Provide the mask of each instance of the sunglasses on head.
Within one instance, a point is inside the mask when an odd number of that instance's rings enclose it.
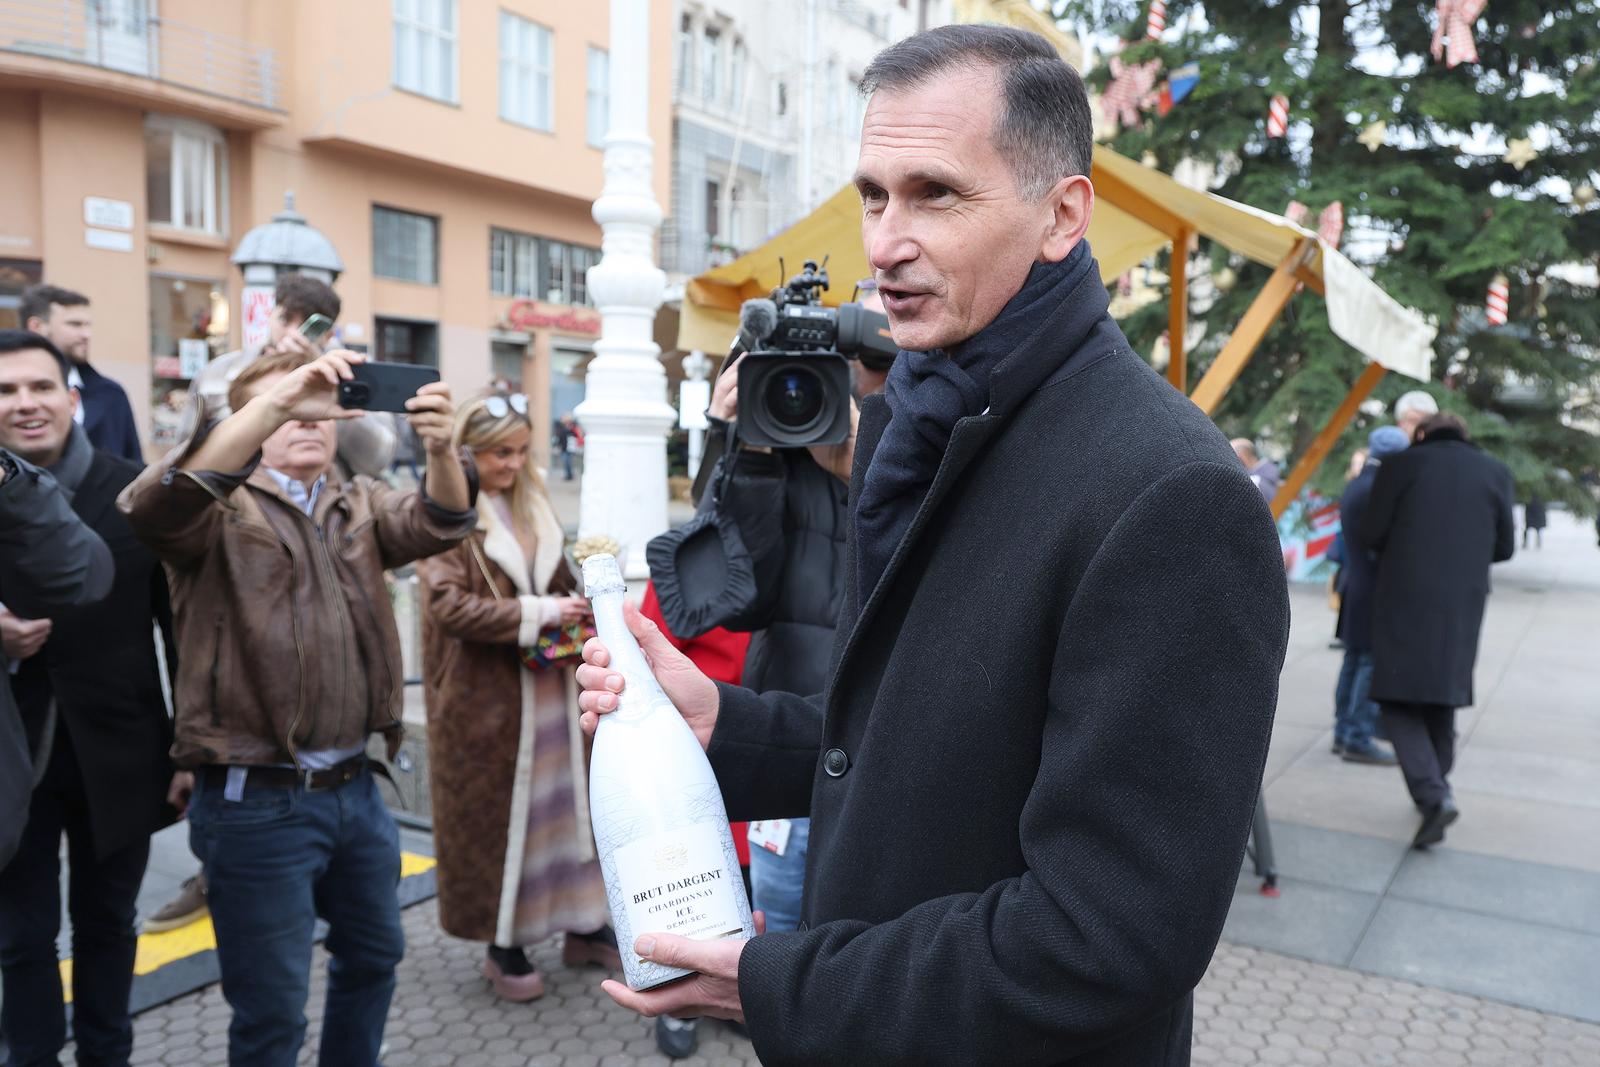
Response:
[[[495,419],[503,418],[512,412],[526,418],[528,414],[527,398],[523,393],[506,395],[498,394],[487,397],[483,402],[485,410]]]

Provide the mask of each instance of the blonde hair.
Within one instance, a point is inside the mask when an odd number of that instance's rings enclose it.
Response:
[[[534,537],[536,509],[542,506],[553,511],[545,484],[536,466],[531,434],[533,429],[531,418],[508,408],[505,415],[497,418],[488,411],[486,404],[491,397],[506,395],[494,390],[488,390],[474,396],[457,409],[452,434],[452,445],[457,450],[464,446],[474,453],[488,451],[522,430],[530,431],[530,446],[524,463],[510,492],[510,509],[519,539]]]

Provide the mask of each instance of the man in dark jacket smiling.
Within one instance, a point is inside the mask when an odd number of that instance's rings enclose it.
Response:
[[[995,27],[948,26],[898,42],[872,62],[858,173],[866,248],[900,348],[883,397],[863,401],[854,453],[847,585],[827,691],[813,698],[719,686],[700,675],[635,614],[631,622],[664,688],[707,747],[734,819],[809,815],[813,819],[801,930],[707,944],[645,933],[634,951],[700,971],[698,978],[641,994],[608,982],[612,997],[643,1012],[743,1018],[764,1063],[1177,1065],[1189,1063],[1193,988],[1205,971],[1229,907],[1261,778],[1286,640],[1287,600],[1277,539],[1266,507],[1215,426],[1136,357],[1107,313],[1107,292],[1084,238],[1092,210],[1090,114],[1081,81],[1039,36]],[[597,641],[579,671],[586,725],[613,708],[622,682]]]

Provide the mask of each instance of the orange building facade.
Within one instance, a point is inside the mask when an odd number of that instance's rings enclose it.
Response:
[[[330,239],[342,259],[340,341],[379,358],[436,365],[462,396],[500,377],[524,389],[544,426],[583,398],[582,371],[601,323],[587,296],[583,272],[599,258],[600,230],[589,211],[602,186],[609,34],[607,5],[508,0],[493,4],[454,0],[241,0],[222,4],[199,0],[0,0],[0,325],[15,325],[20,288],[39,280],[83,292],[93,303],[92,363],[126,387],[150,455],[169,444],[175,423],[166,395],[184,389],[198,364],[241,344],[243,277],[229,257],[247,230],[272,218],[292,191],[295,208]],[[650,133],[657,147],[651,176],[658,203],[668,202],[671,107],[671,26],[665,13],[650,26]]]

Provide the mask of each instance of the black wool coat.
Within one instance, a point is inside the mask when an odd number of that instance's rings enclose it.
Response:
[[[1108,316],[1097,271],[1084,284],[994,371],[988,412],[959,421],[928,494],[875,590],[859,590],[850,564],[828,691],[814,698],[725,687],[709,752],[733,818],[812,816],[802,930],[754,938],[742,952],[739,989],[756,1052],[766,1064],[1181,1066],[1189,1062],[1193,989],[1207,967],[1231,902],[1265,759],[1287,635],[1287,598],[1278,540],[1265,504],[1216,427],[1136,356]],[[889,414],[882,397],[863,401],[851,493],[857,495]]]
[[[117,494],[140,473],[141,466],[99,449],[72,500],[73,511],[108,545],[116,568],[110,595],[94,605],[50,610],[53,631],[40,652],[22,663],[10,683],[31,744],[37,748],[53,694],[60,723],[68,734],[85,786],[95,851],[101,857],[127,847],[173,821],[174,813],[164,800],[173,771],[168,752],[172,742],[172,728],[160,679],[152,624],[159,624],[163,636],[172,633],[166,576],[153,554],[137,539],[116,504]],[[168,639],[169,664],[175,669],[174,654]]]
[[[1341,617],[1339,634],[1348,650],[1362,652],[1370,650],[1376,565],[1372,553],[1349,532],[1358,528],[1366,512],[1379,465],[1370,461],[1361,473],[1347,485],[1340,499],[1341,530],[1345,532],[1345,554],[1341,575]]]
[[[1515,549],[1513,478],[1506,466],[1467,442],[1453,438],[1430,438],[1382,461],[1362,523],[1355,532],[1361,543],[1378,554],[1372,640],[1374,667],[1370,696],[1375,701],[1462,706],[1473,704],[1473,674],[1492,563],[1510,559]]]

